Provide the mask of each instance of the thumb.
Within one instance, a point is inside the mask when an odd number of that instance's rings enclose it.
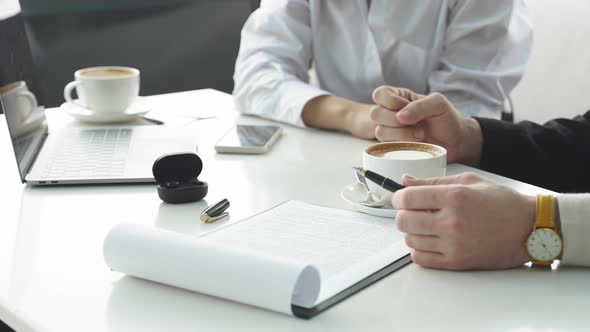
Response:
[[[413,125],[419,123],[425,119],[444,115],[455,110],[453,106],[441,93],[434,93],[426,97],[415,101],[414,101],[398,112],[396,115],[399,122],[406,125]]]

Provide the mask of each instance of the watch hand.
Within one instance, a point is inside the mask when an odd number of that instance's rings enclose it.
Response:
[[[544,243],[541,243],[541,244],[545,250],[549,255],[550,256],[552,256],[552,254]]]

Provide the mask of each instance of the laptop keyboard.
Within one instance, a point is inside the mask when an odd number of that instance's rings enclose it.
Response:
[[[116,177],[124,174],[126,160],[132,133],[132,130],[127,128],[113,128],[111,129],[81,129],[78,133],[78,138],[73,137],[66,141],[65,145],[60,147],[58,153],[54,153],[54,157],[42,168],[41,178],[82,178],[105,177]]]

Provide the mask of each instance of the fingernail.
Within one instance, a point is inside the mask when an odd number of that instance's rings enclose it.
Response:
[[[406,174],[402,176],[402,185],[406,186],[411,185],[413,181],[417,180],[416,178],[410,175]]]
[[[425,133],[423,128],[419,127],[414,130],[414,137],[417,139],[421,140],[425,138]]]

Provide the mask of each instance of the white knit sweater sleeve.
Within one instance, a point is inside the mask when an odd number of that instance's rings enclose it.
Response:
[[[586,266],[590,266],[590,194],[566,194],[558,196],[559,210],[564,247],[563,248],[562,264]]]

